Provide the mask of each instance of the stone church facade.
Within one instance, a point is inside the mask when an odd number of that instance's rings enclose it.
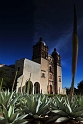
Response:
[[[44,43],[41,37],[38,42],[33,46],[33,50],[32,61],[27,59],[26,58],[22,59],[16,61],[15,67],[18,72],[17,79],[17,87],[16,91],[19,92],[24,92],[28,89],[26,89],[28,85],[28,81],[30,78],[30,93],[41,93],[48,94],[46,93],[51,94],[64,94],[66,93],[65,89],[62,88],[62,74],[61,59],[59,54],[56,50],[55,48],[51,55],[48,55],[48,47],[45,43],[45,41]]]
[[[0,68],[9,68],[8,75],[14,79],[15,72],[17,71],[17,83],[16,92],[26,92],[29,85],[28,84],[28,80],[30,80],[30,93],[37,94],[35,93],[52,94],[66,94],[66,90],[62,88],[62,71],[61,62],[61,58],[59,54],[56,50],[55,48],[51,55],[48,55],[48,46],[43,41],[41,37],[40,37],[38,42],[33,46],[33,51],[32,60],[31,60],[24,58],[16,61],[14,65],[7,66],[2,64],[0,64]]]

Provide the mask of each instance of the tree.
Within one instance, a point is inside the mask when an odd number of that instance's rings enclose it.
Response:
[[[11,80],[7,72],[7,69],[3,68],[0,68],[0,83],[2,81],[2,88],[7,89],[11,89],[12,85],[11,84]],[[3,81],[1,80],[3,79]]]
[[[80,93],[83,94],[83,79],[80,83],[79,82],[77,86]]]

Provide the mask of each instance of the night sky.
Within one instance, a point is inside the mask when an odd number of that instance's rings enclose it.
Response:
[[[73,10],[74,4],[76,5],[77,17],[78,36],[79,40],[79,49],[78,60],[76,76],[75,81],[75,88],[82,79],[83,81],[83,0],[1,0],[0,3],[0,63],[3,64],[8,64],[6,65],[14,64],[16,60],[23,58],[33,59],[32,58],[32,48],[39,39],[39,37],[42,37],[44,42],[45,42],[49,49],[49,54],[51,54],[55,47],[61,56],[62,72],[62,77],[63,87],[70,87],[71,83],[71,77],[72,71],[71,73],[72,49],[72,42],[73,22]]]

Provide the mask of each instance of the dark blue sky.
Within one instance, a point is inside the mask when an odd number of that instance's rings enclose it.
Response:
[[[26,58],[31,59],[32,57],[32,46],[38,41],[40,36],[44,38],[43,39],[46,44],[49,48],[49,54],[53,53],[54,46],[60,54],[61,56],[62,69],[63,83],[63,87],[70,87],[71,81],[71,71],[72,51],[72,41],[73,21],[73,8],[74,4],[76,4],[77,16],[78,24],[77,22],[78,28],[79,48],[78,61],[76,77],[75,82],[75,87],[83,78],[83,33],[82,35],[83,29],[83,0],[33,0],[2,0],[4,1],[0,1],[0,63],[9,65],[15,63],[15,61],[22,58]]]

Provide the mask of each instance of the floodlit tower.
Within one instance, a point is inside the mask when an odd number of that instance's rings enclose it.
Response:
[[[55,89],[55,93],[60,94],[62,91],[62,72],[61,63],[61,59],[60,55],[56,50],[56,49],[55,47],[53,53],[52,51],[52,56],[54,59],[54,81]]]
[[[40,37],[38,42],[37,42],[35,46],[33,46],[33,53],[32,60],[35,62],[39,63],[41,66],[40,70],[41,68],[40,72],[41,70],[40,75],[41,73],[40,78],[40,89],[42,92],[43,93],[47,93],[48,78],[48,48],[42,38]]]
[[[36,62],[41,64],[41,58],[46,59],[47,61],[48,55],[48,45],[47,47],[45,43],[42,38],[43,37],[40,37],[38,43],[37,41],[36,45],[33,46],[33,53],[32,60]]]

